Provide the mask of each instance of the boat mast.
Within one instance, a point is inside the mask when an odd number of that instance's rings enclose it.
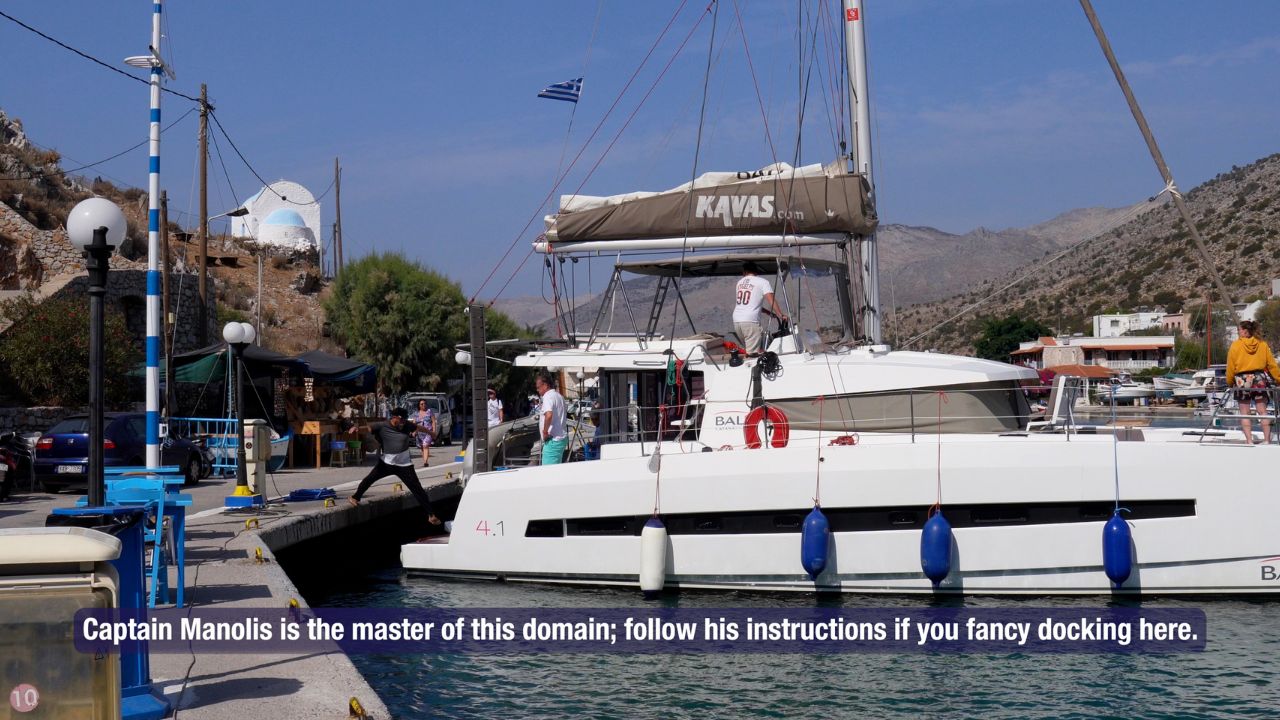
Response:
[[[872,167],[868,81],[862,0],[842,0],[845,34],[845,51],[850,90],[849,94],[851,133],[853,141],[852,164],[854,172],[864,175],[870,187],[870,197],[874,208],[875,194]],[[856,270],[861,273],[862,295],[863,334],[873,345],[882,342],[879,294],[878,255],[875,231],[868,234],[857,236],[862,266]],[[851,281],[855,271],[851,268]]]

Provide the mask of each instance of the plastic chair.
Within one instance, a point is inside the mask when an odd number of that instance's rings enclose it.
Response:
[[[345,467],[346,463],[346,456],[348,445],[346,441],[332,441],[329,443],[330,455],[329,467]]]
[[[346,444],[352,459],[355,464],[360,464],[364,461],[363,444],[362,440],[348,440]]]

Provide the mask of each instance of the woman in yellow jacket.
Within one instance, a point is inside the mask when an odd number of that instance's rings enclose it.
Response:
[[[1270,421],[1267,414],[1267,403],[1270,396],[1270,389],[1276,385],[1272,380],[1280,381],[1280,369],[1267,343],[1257,336],[1258,324],[1253,321],[1241,321],[1239,325],[1239,338],[1233,342],[1229,350],[1226,370],[1228,386],[1234,386],[1234,393],[1243,416],[1254,412],[1263,418],[1261,422],[1264,435],[1264,444],[1270,443]],[[1241,418],[1241,426],[1247,444],[1253,444],[1250,420]]]

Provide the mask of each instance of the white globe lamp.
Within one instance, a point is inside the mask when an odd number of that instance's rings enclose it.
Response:
[[[67,218],[67,229],[69,240],[78,250],[85,251],[92,244],[95,230],[102,227],[107,227],[106,240],[107,245],[118,247],[124,240],[127,227],[125,216],[119,207],[110,201],[103,198],[89,198],[77,204]]]
[[[235,345],[245,342],[244,335],[244,324],[239,322],[228,322],[223,329],[223,338],[228,344]]]

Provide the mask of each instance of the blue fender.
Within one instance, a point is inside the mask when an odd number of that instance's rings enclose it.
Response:
[[[1109,521],[1105,524],[1103,532],[1103,563],[1105,573],[1118,589],[1129,577],[1132,570],[1132,556],[1131,551],[1132,539],[1130,527],[1121,516],[1121,509],[1117,508]]]
[[[801,559],[802,565],[812,580],[825,570],[828,558],[830,532],[829,522],[818,506],[815,506],[804,520],[802,529],[801,546]]]
[[[924,573],[936,587],[949,575],[952,544],[952,528],[939,509],[924,525],[921,538],[921,566]]]

